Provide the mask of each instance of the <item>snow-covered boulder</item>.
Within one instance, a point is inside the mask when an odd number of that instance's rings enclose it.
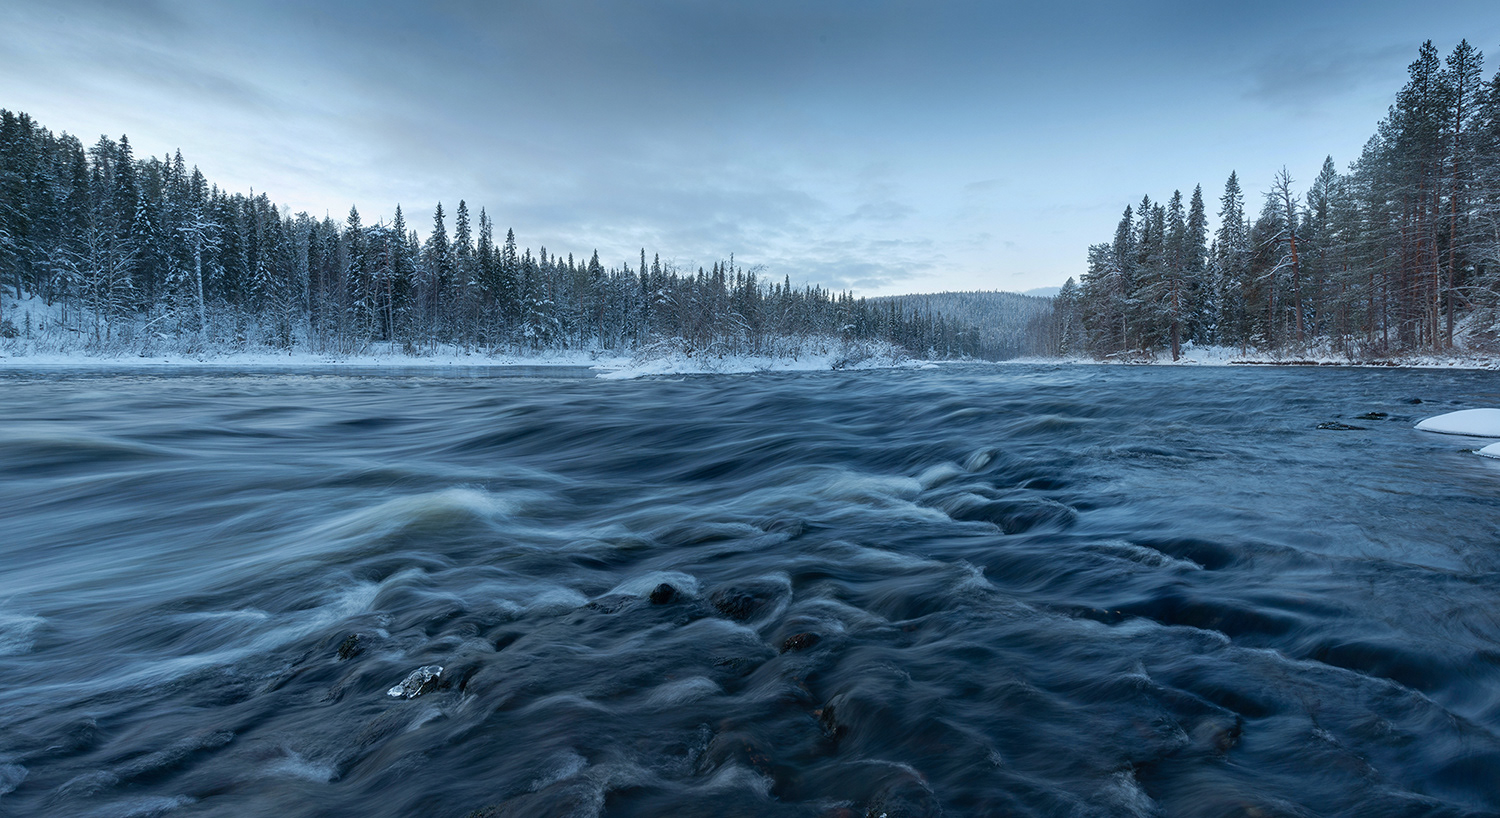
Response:
[[[1500,459],[1500,443],[1493,443],[1478,450],[1479,455]]]
[[[393,698],[415,698],[437,687],[443,668],[438,665],[427,665],[413,671],[401,682],[387,691],[387,695]]]
[[[1500,438],[1500,408],[1481,408],[1456,411],[1425,419],[1417,424],[1415,429],[1440,433],[1483,437]]]

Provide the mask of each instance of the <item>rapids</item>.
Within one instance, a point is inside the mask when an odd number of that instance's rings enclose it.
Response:
[[[0,384],[0,814],[91,816],[738,816],[1495,815],[1500,804],[1500,463],[1471,453],[1486,441],[1414,430],[1430,414],[1500,404],[1500,381],[1491,372],[1015,366],[607,381],[573,370],[379,371],[359,374],[7,371]]]

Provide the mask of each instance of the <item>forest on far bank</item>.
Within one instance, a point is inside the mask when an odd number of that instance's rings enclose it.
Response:
[[[1039,352],[1049,333],[1035,305],[985,312],[986,317],[1021,322],[1001,332],[958,317],[938,303],[909,298],[872,300],[779,278],[729,259],[687,270],[642,249],[637,262],[606,266],[595,251],[588,258],[522,247],[509,229],[504,236],[484,208],[474,214],[463,200],[449,213],[440,202],[431,213],[427,238],[421,240],[398,204],[391,219],[367,223],[355,206],[342,221],[286,212],[263,193],[254,196],[221,190],[181,156],[136,158],[129,139],[101,137],[89,147],[70,134],[55,135],[24,113],[0,111],[0,286],[15,300],[37,297],[49,308],[40,314],[14,309],[0,316],[0,334],[36,350],[107,354],[218,354],[255,350],[355,356],[377,348],[417,355],[456,350],[505,355],[581,349],[630,353],[657,347],[685,355],[797,356],[810,348],[881,349],[919,357],[998,359]],[[1021,295],[977,294],[1008,305]]]
[[[1069,280],[1057,297],[1052,342],[1061,354],[1102,357],[1159,352],[1177,358],[1184,344],[1233,347],[1245,352],[1301,354],[1313,350],[1361,359],[1494,346],[1500,302],[1500,71],[1485,81],[1482,54],[1464,41],[1444,58],[1429,40],[1409,67],[1409,79],[1357,159],[1342,173],[1330,156],[1317,177],[1301,186],[1283,168],[1255,209],[1232,172],[1217,200],[1218,229],[1209,236],[1207,206],[1200,186],[1186,198],[1177,190],[1164,202],[1147,197],[1124,211],[1112,240],[1088,247],[1087,268],[1079,281]]]

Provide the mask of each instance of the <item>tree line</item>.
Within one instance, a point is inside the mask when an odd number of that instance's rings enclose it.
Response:
[[[1005,360],[1019,357],[1056,355],[1057,351],[1053,335],[1053,299],[1008,292],[986,291],[959,291],[926,294],[878,297],[870,299],[874,304],[887,306],[894,301],[899,311],[913,314],[941,316],[951,332],[977,332],[977,341],[965,341],[966,346],[978,347],[978,357],[990,360]]]
[[[1137,207],[1127,207],[1110,242],[1091,245],[1080,282],[1069,280],[1057,298],[1054,332],[1061,352],[1105,357],[1123,353],[1169,351],[1175,360],[1186,343],[1236,347],[1242,350],[1303,352],[1321,348],[1363,358],[1399,353],[1450,351],[1465,338],[1492,343],[1496,309],[1500,307],[1500,72],[1485,82],[1482,54],[1464,40],[1444,59],[1429,40],[1408,69],[1409,79],[1357,159],[1341,174],[1330,156],[1313,182],[1301,191],[1285,169],[1277,173],[1256,214],[1249,211],[1237,174],[1231,173],[1217,202],[1218,228],[1210,237],[1202,187],[1195,187],[1186,204],[1178,191],[1163,204],[1144,197]]]
[[[997,357],[1003,353],[974,327],[917,304],[872,301],[817,286],[794,286],[788,275],[777,281],[729,260],[688,271],[641,250],[638,262],[605,267],[596,251],[586,259],[518,246],[513,230],[499,238],[497,225],[482,207],[476,217],[463,200],[449,213],[438,203],[425,240],[411,227],[399,204],[390,220],[367,224],[355,207],[342,222],[286,212],[265,195],[222,191],[181,156],[136,158],[128,138],[101,138],[89,148],[66,132],[56,136],[24,113],[0,111],[0,284],[20,299],[30,294],[62,309],[53,319],[85,350],[150,349],[165,345],[183,352],[260,348],[352,355],[378,347],[419,354],[442,348],[491,352],[584,349],[629,351],[664,343],[691,354],[794,355],[808,338],[895,344],[915,355],[938,357]],[[2,316],[5,335],[37,330]]]

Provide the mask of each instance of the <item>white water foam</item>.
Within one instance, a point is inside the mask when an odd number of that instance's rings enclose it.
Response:
[[[695,676],[666,683],[655,688],[646,700],[646,708],[652,710],[668,710],[684,704],[717,695],[723,692],[719,685],[706,677]]]
[[[620,594],[645,597],[661,584],[667,584],[673,587],[679,595],[690,598],[698,596],[700,591],[700,583],[693,575],[677,571],[655,571],[633,577],[622,582],[605,594],[605,596]]]
[[[30,652],[34,646],[36,632],[45,621],[41,616],[35,616],[0,613],[0,656],[10,656],[23,655]]]
[[[1111,809],[1111,814],[1139,816],[1143,818],[1159,814],[1158,804],[1140,787],[1131,770],[1124,770],[1111,775],[1099,789],[1099,796]]]
[[[28,770],[22,765],[11,763],[0,763],[0,797],[14,791],[24,781],[28,774]]]
[[[549,758],[546,766],[538,777],[532,781],[529,789],[534,792],[573,777],[583,770],[587,765],[587,760],[574,750],[568,749]]]
[[[580,592],[574,589],[560,586],[555,586],[537,594],[526,607],[527,613],[538,614],[556,614],[565,613],[582,607],[587,604],[588,598]]]
[[[268,766],[267,771],[272,776],[296,778],[321,783],[332,782],[337,776],[337,768],[331,764],[312,761],[295,752],[288,750],[287,755]]]

